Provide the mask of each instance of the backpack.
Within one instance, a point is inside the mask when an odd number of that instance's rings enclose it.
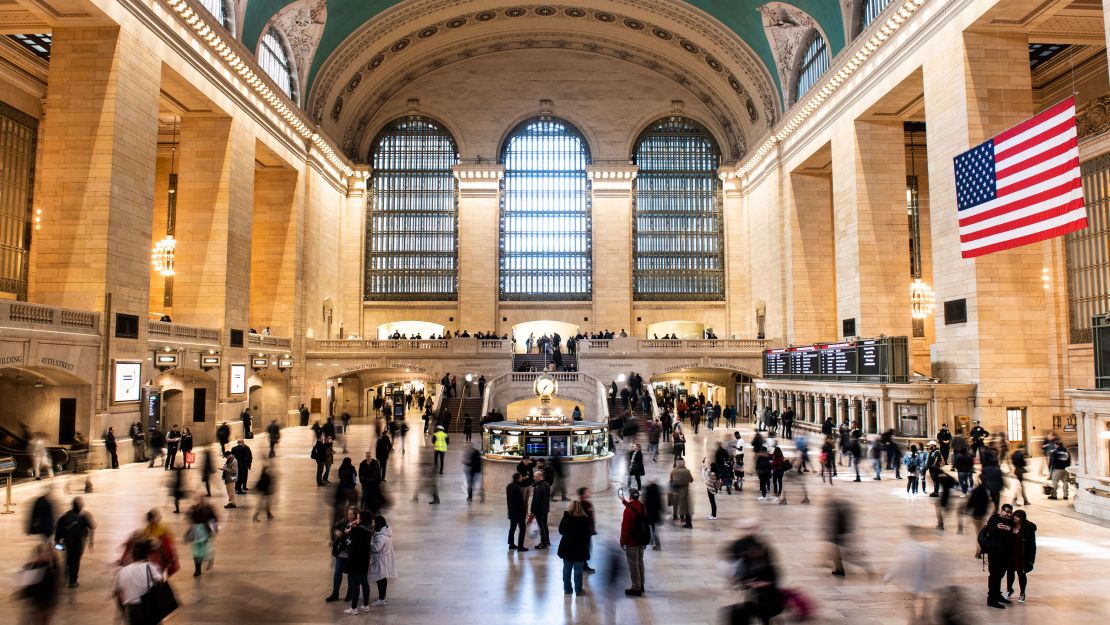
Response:
[[[977,538],[977,544],[978,548],[977,557],[988,552],[990,546],[989,523],[980,528]]]
[[[909,460],[907,464],[907,470],[910,472],[916,472],[919,467],[919,458],[915,453]]]
[[[632,539],[640,546],[645,546],[651,543],[651,525],[646,514],[635,510],[635,516],[632,527]]]

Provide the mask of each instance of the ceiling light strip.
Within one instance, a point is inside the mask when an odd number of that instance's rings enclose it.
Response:
[[[299,115],[261,79],[253,69],[250,63],[233,50],[231,46],[194,11],[186,0],[166,0],[167,5],[176,12],[198,37],[265,101],[272,109],[304,139],[309,140],[324,156],[327,161],[345,176],[350,177],[355,172],[336,152],[332,145],[317,132],[307,126]]]
[[[754,155],[737,170],[737,174],[742,177],[753,171],[774,148],[788,137],[826,101],[846,81],[904,25],[909,18],[930,0],[906,0],[852,56],[841,62],[841,67],[818,89],[811,91],[804,105],[794,108],[797,112],[757,149]]]

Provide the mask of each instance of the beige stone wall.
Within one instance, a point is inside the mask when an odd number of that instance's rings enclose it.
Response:
[[[254,208],[252,226],[250,265],[251,277],[249,326],[261,332],[268,326],[276,336],[293,336],[295,328],[294,314],[297,302],[297,271],[300,248],[297,244],[296,206],[304,197],[299,193],[300,183],[298,172],[287,168],[268,168],[256,172],[254,179]]]

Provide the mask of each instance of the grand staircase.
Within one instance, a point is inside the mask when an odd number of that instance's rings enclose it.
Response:
[[[439,416],[439,422],[446,422],[446,431],[451,432],[461,432],[463,424],[463,415],[468,413],[472,420],[472,425],[474,433],[480,433],[480,424],[482,404],[482,398],[478,397],[456,397],[444,399],[441,405]]]
[[[513,359],[513,372],[526,371],[533,368],[537,371],[543,371],[549,362],[553,362],[552,358],[548,355],[532,353],[534,354],[514,354]],[[578,361],[576,353],[574,355],[562,354],[562,363],[564,366],[571,365],[573,370],[577,370]]]

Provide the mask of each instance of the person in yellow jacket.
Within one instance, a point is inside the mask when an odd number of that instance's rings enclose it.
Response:
[[[438,468],[438,472],[442,475],[443,471],[445,456],[448,447],[449,437],[445,431],[443,426],[437,426],[433,438],[434,455],[433,472]]]

